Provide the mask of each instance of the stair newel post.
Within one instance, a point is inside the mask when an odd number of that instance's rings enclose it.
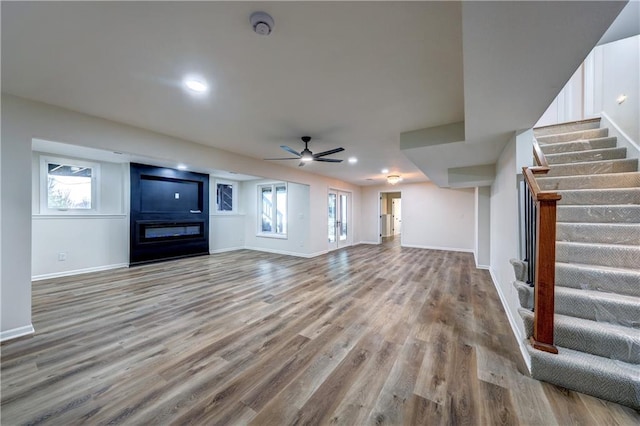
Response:
[[[534,328],[531,343],[534,348],[548,352],[557,354],[558,352],[554,345],[554,324],[555,270],[556,218],[556,203],[560,198],[559,194],[552,193],[548,194],[540,193],[536,203],[536,219],[537,227],[536,231],[535,270],[534,303]]]
[[[523,172],[531,204],[527,209],[526,217],[528,222],[527,229],[527,238],[531,245],[527,244],[529,261],[527,265],[530,270],[528,276],[534,287],[534,316],[533,333],[531,337],[531,345],[536,349],[556,354],[559,353],[554,345],[555,279],[556,235],[556,205],[561,196],[555,192],[541,190],[533,174],[545,174],[549,171],[548,167],[537,166],[532,168],[524,167]]]

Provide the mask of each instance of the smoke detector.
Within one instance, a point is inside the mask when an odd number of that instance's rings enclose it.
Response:
[[[260,35],[269,35],[272,31],[274,24],[274,20],[270,15],[265,12],[253,12],[250,17],[250,22],[254,31],[255,32]]]

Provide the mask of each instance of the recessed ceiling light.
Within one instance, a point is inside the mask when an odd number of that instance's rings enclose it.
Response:
[[[184,80],[184,86],[192,92],[200,94],[208,92],[209,87],[206,81],[202,79],[194,78],[189,77]]]
[[[354,164],[358,162],[358,159],[355,157],[350,157],[348,160],[348,161],[350,164]]]
[[[385,168],[381,170],[381,174],[382,173],[384,174],[389,173],[389,169]]]
[[[187,166],[183,164],[178,164],[177,167],[177,169],[182,170],[187,170]]]

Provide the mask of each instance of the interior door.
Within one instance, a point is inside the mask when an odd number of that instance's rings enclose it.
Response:
[[[345,192],[334,190],[330,190],[328,194],[328,240],[329,250],[340,248],[350,244],[350,194]]]
[[[401,233],[401,199],[395,197],[392,201],[392,205],[393,227],[393,235],[397,235]]]

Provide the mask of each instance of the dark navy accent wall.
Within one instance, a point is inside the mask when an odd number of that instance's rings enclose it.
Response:
[[[135,264],[209,253],[209,176],[205,174],[190,172],[135,163],[131,163],[130,169],[131,179],[130,244],[130,264]]]

